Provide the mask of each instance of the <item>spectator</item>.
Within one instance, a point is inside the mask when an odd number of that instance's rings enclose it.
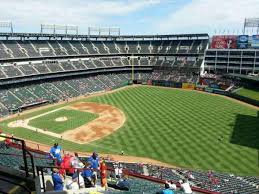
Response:
[[[122,168],[118,162],[116,165],[114,165],[115,178],[121,178],[122,174]]]
[[[181,185],[181,187],[185,194],[192,194],[192,190],[188,181],[187,180],[186,178],[183,182],[184,183],[180,183]]]
[[[105,161],[103,160],[100,165],[100,169],[101,181],[101,186],[107,188],[107,167]]]
[[[176,184],[172,183],[174,182],[172,181],[168,183],[170,188],[170,189],[174,190],[178,189],[177,188]]]
[[[8,137],[6,137],[5,142],[5,147],[8,149],[12,142],[11,141],[10,136]]]
[[[85,168],[82,173],[83,174],[81,174],[84,180],[85,186],[87,188],[89,188],[93,186],[94,185],[93,183],[92,176],[93,178],[93,173],[91,169],[90,169],[92,164],[89,162],[87,163],[85,163]]]
[[[121,179],[116,183],[117,189],[127,191],[131,190],[130,189],[130,184],[126,178],[123,178]]]
[[[71,189],[73,191],[79,190],[80,188],[84,188],[84,180],[82,176],[77,172],[75,172],[72,177],[72,180],[67,181],[67,183],[66,188],[70,190]]]
[[[1,129],[0,131],[0,136],[1,134],[0,139],[0,148],[6,148],[6,142],[5,144],[6,136],[2,131]]]
[[[72,156],[68,153],[66,153],[62,161],[61,167],[62,166],[64,169],[65,167],[66,173],[68,176],[72,176],[74,173],[74,168],[72,167],[71,160]]]
[[[191,171],[189,171],[187,177],[189,180],[194,180],[195,179]]]
[[[88,159],[91,164],[91,167],[93,171],[93,180],[95,186],[97,178],[97,173],[99,169],[99,158],[97,153],[95,152],[93,152],[92,156]]]
[[[61,146],[58,145],[58,143],[55,143],[53,147],[51,147],[50,151],[50,155],[53,159],[57,161],[59,165],[62,161],[61,152],[62,149]]]
[[[60,175],[58,169],[55,168],[51,171],[53,171],[52,174],[52,179],[54,186],[54,190],[57,191],[62,191],[64,186],[64,179],[62,175]]]
[[[75,156],[71,158],[71,164],[73,168],[83,168],[84,166],[84,165],[80,160],[78,156],[78,153],[75,152],[74,155]]]
[[[170,188],[170,186],[167,182],[165,185],[165,189],[160,193],[163,194],[174,194],[174,193]]]

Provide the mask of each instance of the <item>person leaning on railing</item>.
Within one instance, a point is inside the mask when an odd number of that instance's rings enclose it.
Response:
[[[56,143],[52,146],[54,147],[51,147],[50,152],[49,150],[50,157],[56,161],[58,165],[60,165],[62,161],[61,150],[62,150],[61,146],[58,145],[58,143]]]
[[[0,148],[5,148],[5,138],[6,140],[5,135],[0,129]]]
[[[0,130],[0,148],[9,148],[9,146],[11,142],[10,138],[8,138],[6,134],[2,132],[4,131]]]

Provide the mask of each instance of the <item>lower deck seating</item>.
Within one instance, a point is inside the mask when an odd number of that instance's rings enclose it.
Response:
[[[23,169],[25,164],[24,163],[23,157],[23,153],[21,149],[12,147],[7,148],[1,147],[0,148],[0,166],[11,168],[19,170],[19,169]],[[33,155],[34,161],[34,165],[37,166],[49,166],[53,164],[53,160],[50,159],[46,156],[48,155],[44,155],[34,152],[29,152]],[[31,164],[29,155],[27,154],[26,153],[27,159],[27,163],[29,167],[30,168],[31,168]]]
[[[97,92],[104,91],[111,88],[115,88],[129,81],[131,78],[130,74],[126,73],[112,73],[110,74],[105,74],[90,76],[85,76],[67,79],[66,80],[62,79],[54,81],[34,83],[29,84],[22,86],[13,86],[9,88],[4,89],[0,89],[0,112],[1,116],[8,115],[9,110],[16,109],[25,104],[32,103],[44,100],[47,100],[51,102],[55,102],[65,100],[65,99],[79,96]],[[150,74],[144,73],[137,73],[136,75],[140,78],[145,78]]]
[[[115,166],[121,167],[135,173],[160,179],[169,181],[178,182],[179,180],[188,179],[191,184],[198,188],[202,189],[221,193],[225,194],[234,193],[255,194],[259,193],[259,189],[255,187],[259,185],[259,177],[250,177],[246,176],[244,177],[226,173],[221,173],[209,171],[198,171],[185,169],[171,168],[158,166],[150,164],[128,163],[108,162],[107,164],[109,168],[113,168]]]
[[[26,75],[32,75],[37,74],[36,70],[33,68],[27,65],[21,65],[17,66],[20,70],[22,72]]]

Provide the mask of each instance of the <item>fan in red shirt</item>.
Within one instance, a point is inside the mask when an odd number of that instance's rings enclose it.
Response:
[[[59,172],[59,173],[63,175],[65,174],[71,176],[74,174],[74,168],[72,167],[71,160],[72,156],[67,153],[66,155],[65,153],[65,155],[60,166],[61,168]]]

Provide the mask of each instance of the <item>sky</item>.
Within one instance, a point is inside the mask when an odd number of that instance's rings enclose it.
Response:
[[[222,34],[226,33],[231,34],[240,34],[242,29],[243,23],[245,18],[250,18],[259,17],[259,0],[0,0],[0,21],[11,21],[13,24],[14,32],[40,32],[40,24],[49,24],[72,25],[79,26],[79,34],[88,34],[88,26],[95,27],[119,27],[122,34],[168,34],[191,33],[197,33]],[[8,29],[1,28],[0,32],[7,31]]]

